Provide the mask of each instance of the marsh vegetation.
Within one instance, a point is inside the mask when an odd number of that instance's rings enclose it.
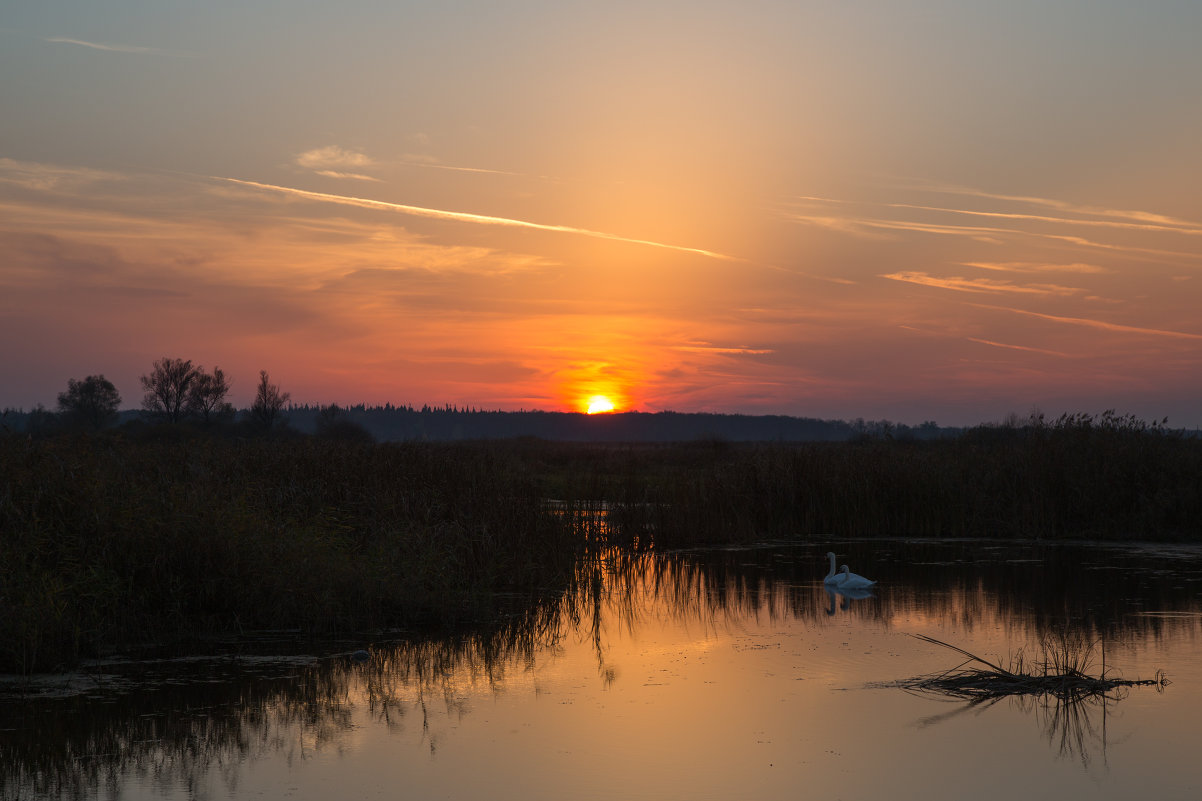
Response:
[[[529,597],[563,588],[582,543],[573,518],[546,515],[539,483],[503,448],[463,448],[421,445],[378,447],[308,439],[235,441],[191,436],[175,440],[130,441],[119,438],[0,439],[0,562],[1,566],[0,669],[21,672],[65,666],[114,642],[181,639],[220,632],[289,628],[317,634],[382,626],[447,626],[497,615],[513,594]]]
[[[23,672],[66,666],[117,642],[177,640],[223,632],[286,628],[316,634],[378,628],[443,628],[496,616],[515,600],[561,592],[580,556],[615,545],[635,552],[777,540],[802,542],[878,536],[1202,541],[1202,442],[1125,418],[1066,417],[1054,423],[974,431],[956,439],[925,442],[872,438],[849,443],[747,444],[707,441],[669,445],[584,445],[523,439],[456,443],[373,443],[333,437],[211,435],[198,428],[172,427],[36,438],[0,436],[0,601],[9,612],[0,621],[0,669]]]

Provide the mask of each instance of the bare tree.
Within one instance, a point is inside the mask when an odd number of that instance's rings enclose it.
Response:
[[[141,376],[141,383],[145,393],[142,404],[144,408],[153,415],[174,423],[181,421],[188,413],[192,388],[202,371],[200,367],[194,367],[191,360],[164,358],[154,362],[152,373]]]
[[[69,378],[68,389],[57,396],[58,410],[69,423],[97,430],[112,422],[116,417],[121,398],[114,385],[101,374],[87,377],[81,381]]]
[[[187,403],[187,410],[200,418],[203,424],[207,426],[217,417],[227,416],[232,413],[232,405],[223,402],[230,389],[230,384],[220,367],[215,367],[212,373],[205,373],[202,368],[198,368],[198,373],[190,388]]]
[[[260,370],[260,381],[257,388],[256,396],[251,408],[253,419],[263,428],[269,430],[273,427],[281,411],[290,398],[290,393],[281,393],[278,386],[269,382],[269,376],[265,370]]]

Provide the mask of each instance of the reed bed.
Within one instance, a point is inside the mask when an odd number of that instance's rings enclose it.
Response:
[[[875,439],[844,443],[746,444],[714,442],[573,451],[562,445],[554,455],[578,468],[556,468],[577,495],[605,498],[610,504],[611,535],[615,540],[652,541],[663,548],[780,538],[829,538],[887,536],[1202,541],[1202,441],[1125,420],[1072,417],[1050,424],[1017,429],[980,429],[951,440],[926,441]]]
[[[175,640],[217,632],[288,628],[304,633],[323,634],[375,627],[445,627],[497,615],[514,597],[531,598],[567,585],[577,553],[587,541],[575,515],[546,515],[540,486],[504,447],[412,444],[368,445],[303,439],[234,441],[188,437],[163,441],[132,441],[119,437],[86,437],[37,441],[11,437],[0,441],[0,671],[23,672],[56,668],[120,643]]]
[[[1202,442],[1118,418],[1074,418],[1017,429],[983,429],[943,442],[872,439],[848,443],[736,444],[715,440],[669,445],[587,445],[522,439],[459,443],[360,443],[317,438],[233,439],[182,429],[137,436],[121,432],[42,439],[0,435],[0,670],[30,671],[63,665],[115,643],[264,628],[288,628],[324,633],[378,626],[449,626],[497,613],[503,597],[531,597],[568,584],[576,558],[590,548],[670,549],[778,539],[809,540],[887,536],[1202,540]]]

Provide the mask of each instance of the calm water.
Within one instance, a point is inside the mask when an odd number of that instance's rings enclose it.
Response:
[[[428,642],[374,642],[367,662],[326,654],[238,655],[182,660],[109,661],[73,678],[40,682],[41,699],[0,702],[0,774],[5,798],[221,799],[226,798],[671,799],[828,799],[1202,798],[1199,722],[1202,718],[1202,547],[1060,547],[1035,544],[863,542],[609,559],[582,570],[578,588],[560,603],[536,608],[483,638]],[[1064,707],[1036,700],[1005,699],[977,706],[889,686],[900,680],[957,666],[958,655],[910,636],[927,634],[989,658],[1002,658],[1065,629],[1104,639],[1106,665],[1129,678],[1151,678],[1161,668],[1172,682],[1166,687],[1132,687],[1107,701]],[[825,552],[833,548],[855,571],[880,580],[872,597],[852,599],[824,591]]]

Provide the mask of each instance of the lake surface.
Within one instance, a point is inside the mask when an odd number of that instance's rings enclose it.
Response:
[[[201,799],[247,798],[612,799],[1011,799],[1015,798],[1190,799],[1202,797],[1199,723],[1202,719],[1202,547],[873,541],[633,556],[616,553],[585,566],[567,597],[537,605],[483,636],[429,641],[388,638],[300,649],[286,638],[223,646],[221,655],[174,659],[108,659],[70,677],[37,677],[23,686],[34,698],[0,700],[0,785],[4,798]],[[902,689],[898,681],[957,667],[964,657],[911,635],[924,634],[1004,664],[1020,649],[1033,655],[1044,637],[1062,642],[1066,633],[1096,642],[1094,667],[1135,679],[1167,674],[1168,686],[1137,686],[1067,705],[1048,698],[1006,698],[977,704]],[[823,589],[827,549],[879,583],[870,597],[850,598]],[[357,647],[370,650],[365,662],[349,656]]]

